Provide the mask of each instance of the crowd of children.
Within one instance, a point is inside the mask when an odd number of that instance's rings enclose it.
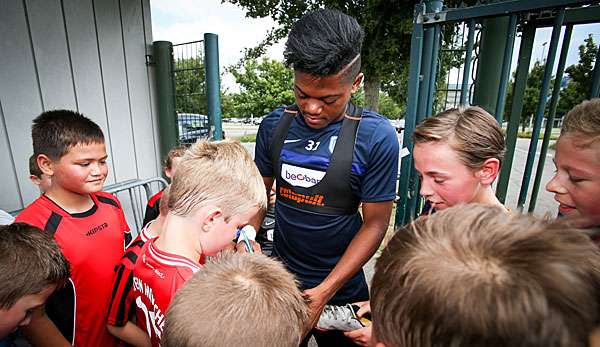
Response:
[[[249,153],[236,141],[198,142],[187,149],[177,148],[170,152],[165,171],[173,181],[154,202],[160,207],[132,242],[119,200],[114,196],[101,191],[107,172],[104,138],[101,129],[86,117],[71,111],[50,111],[35,118],[32,129],[34,153],[30,160],[31,179],[43,194],[18,215],[15,223],[0,228],[0,346],[9,346],[6,337],[18,328],[33,346],[121,346],[229,346],[247,343],[254,346],[298,346],[306,330],[308,307],[294,277],[277,261],[263,255],[220,253],[236,239],[238,230],[266,211],[267,199],[264,182]],[[556,198],[562,218],[555,220],[511,212],[497,200],[491,187],[501,167],[504,151],[504,139],[496,120],[480,107],[454,108],[422,121],[415,130],[414,164],[421,177],[421,193],[432,205],[427,214],[396,231],[377,261],[370,302],[361,303],[355,320],[370,312],[373,325],[345,333],[359,345],[386,346],[588,346],[600,319],[600,252],[590,237],[600,222],[600,206],[596,197],[600,194],[600,98],[578,104],[565,118],[555,155],[556,173],[546,187]]]

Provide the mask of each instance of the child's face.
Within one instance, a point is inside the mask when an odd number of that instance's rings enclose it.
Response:
[[[556,171],[553,177],[546,185],[547,190],[555,194],[554,198],[559,204],[559,211],[564,215],[581,221],[583,227],[588,227],[600,225],[600,144],[595,143],[588,147],[577,147],[577,135],[571,135],[567,134],[559,138],[554,159]]]
[[[476,198],[482,187],[480,180],[476,177],[476,172],[465,165],[460,160],[456,152],[447,143],[439,142],[427,142],[415,144],[414,149],[414,161],[415,167],[421,178],[421,185],[420,194],[428,200],[436,210],[441,210],[462,203],[468,203],[476,201]]]
[[[252,217],[258,213],[258,208],[252,208],[244,213],[233,216],[227,221],[221,217],[215,219],[214,224],[208,232],[206,233],[201,241],[202,251],[203,254],[209,256],[213,256],[230,244],[236,237],[238,229],[248,224]]]
[[[55,289],[57,285],[54,284],[47,287],[39,293],[25,296],[21,298],[12,306],[6,310],[0,310],[0,340],[16,330],[19,327],[28,325],[31,320],[32,311],[42,306],[50,295]]]
[[[52,188],[58,187],[58,188],[80,194],[87,194],[100,191],[108,174],[107,159],[107,155],[104,143],[94,143],[90,144],[79,144],[70,148],[69,151],[58,160],[52,163],[53,174],[52,181]]]
[[[40,177],[34,175],[30,175],[30,180],[36,185],[37,185],[43,195],[51,186],[51,178],[47,175],[42,173]]]

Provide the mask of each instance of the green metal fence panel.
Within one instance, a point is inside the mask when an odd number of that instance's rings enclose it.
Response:
[[[544,135],[536,172],[532,194],[530,199],[528,211],[532,213],[535,209],[539,190],[543,173],[543,170],[552,132],[554,120],[558,104],[560,92],[560,87],[565,68],[573,27],[573,25],[567,25],[564,35],[558,66],[550,104],[549,113],[547,117]]]
[[[173,47],[171,42],[165,41],[157,41],[153,43],[153,56],[155,68],[155,75],[158,111],[160,150],[161,159],[165,157],[170,149],[177,144],[177,125],[174,117],[175,111],[175,87],[173,77]]]
[[[218,38],[217,34],[208,33],[204,34],[206,63],[206,92],[208,108],[208,113],[210,121],[212,133],[212,137],[217,140],[223,139],[222,134],[220,91],[219,57],[218,42]]]
[[[403,225],[410,221],[414,212],[409,204],[416,180],[412,158],[413,145],[412,136],[416,123],[417,113],[417,100],[419,96],[419,82],[423,44],[423,25],[414,20],[411,41],[410,61],[408,81],[407,96],[410,101],[407,106],[407,111],[405,119],[405,127],[403,141],[403,147],[404,156],[401,160],[399,191],[398,190],[399,201],[396,209],[395,224],[397,227]],[[415,7],[415,13],[418,14],[424,11],[424,5],[418,3]]]
[[[517,27],[522,34],[517,67],[512,93],[510,116],[506,133],[507,152],[501,168],[496,193],[501,202],[505,202],[513,163],[519,125],[523,108],[523,99],[528,77],[536,28],[552,25],[553,29],[534,122],[534,127],[517,206],[523,208],[533,167],[542,120],[546,109],[547,96],[558,46],[558,39],[563,25],[567,25],[548,113],[546,128],[541,147],[541,158],[538,162],[532,196],[529,203],[530,211],[535,208],[537,195],[541,184],[541,174],[549,144],[553,122],[560,94],[560,83],[565,69],[566,59],[573,24],[600,22],[600,7],[594,1],[560,0],[510,0],[453,9],[443,9],[441,1],[425,1],[415,6],[408,85],[408,101],[404,137],[404,147],[402,152],[407,154],[402,158],[398,190],[399,200],[396,213],[396,226],[405,224],[417,215],[419,180],[414,167],[412,155],[413,148],[412,135],[417,122],[434,113],[433,105],[438,104],[435,112],[439,112],[438,93],[445,92],[444,109],[450,97],[455,100],[450,103],[455,106],[460,92],[460,105],[469,103],[469,83],[472,67],[480,66],[474,79],[479,83],[482,76],[478,73],[482,66],[488,69],[495,69],[500,77],[494,88],[489,88],[482,94],[492,98],[489,103],[499,121],[503,116],[508,82],[510,78],[510,66]],[[479,38],[479,26],[492,23],[501,24],[503,16],[505,25],[493,41],[492,48],[485,51],[489,56],[489,51],[505,43],[507,48],[493,55],[497,61],[491,67],[489,62],[482,65],[481,55],[484,46]],[[464,62],[455,74],[457,81],[452,86],[447,67],[437,64],[444,60],[439,58],[443,53],[458,54],[465,51]],[[463,28],[456,31],[462,38],[463,46],[447,48],[440,46],[439,33],[449,26],[462,24]],[[597,56],[589,96],[598,96],[600,85],[600,62]],[[436,88],[441,78],[447,78],[446,87]],[[479,89],[475,84],[474,103]],[[468,22],[468,34],[465,29]]]
[[[539,97],[538,106],[536,111],[533,130],[531,136],[529,150],[526,163],[521,187],[517,204],[518,209],[522,209],[526,199],[527,194],[537,147],[537,144],[540,132],[541,124],[545,109],[548,89],[552,75],[552,71],[558,45],[558,42],[564,17],[565,9],[561,8],[558,15],[555,19],[550,45],[546,60],[546,64]]]
[[[506,37],[505,48],[503,57],[499,88],[495,111],[494,115],[497,121],[502,124],[505,101],[510,74],[510,70],[512,59],[514,43],[516,33],[517,19],[518,16],[515,13],[510,16]]]
[[[500,202],[505,203],[515,151],[519,124],[523,107],[523,98],[525,91],[532,53],[536,29],[534,25],[530,23],[524,26],[519,51],[519,56],[515,79],[510,117],[507,130],[506,141],[507,150],[504,158],[499,176],[496,194]]]

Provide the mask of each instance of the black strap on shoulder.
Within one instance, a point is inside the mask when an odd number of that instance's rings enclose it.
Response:
[[[297,105],[293,105],[285,109],[274,131],[271,141],[271,161],[275,172],[277,173],[280,159],[281,151],[283,147],[287,133],[294,118],[299,112]]]

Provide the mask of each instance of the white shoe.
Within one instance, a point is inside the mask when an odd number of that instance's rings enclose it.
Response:
[[[360,321],[353,309],[351,304],[347,304],[343,306],[327,305],[326,304],[317,324],[316,328],[324,330],[331,330],[350,331],[362,328],[364,326]]]

